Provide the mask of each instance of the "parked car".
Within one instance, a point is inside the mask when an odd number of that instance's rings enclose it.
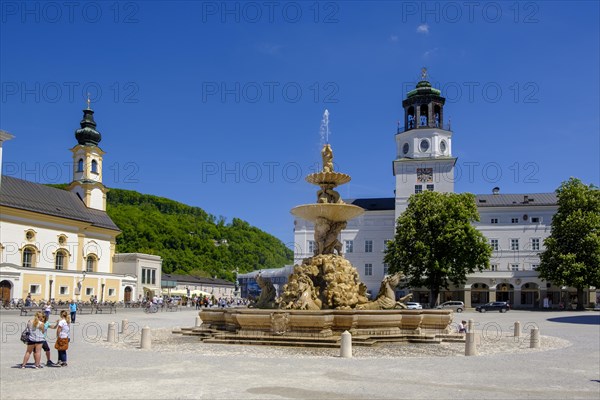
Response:
[[[408,302],[406,303],[407,309],[411,310],[419,310],[423,309],[422,305],[420,303],[416,302]]]
[[[498,311],[502,313],[506,312],[510,310],[510,306],[508,302],[491,302],[483,305],[477,306],[475,310],[479,312],[496,311]]]
[[[461,301],[448,301],[441,304],[436,307],[438,309],[451,309],[458,313],[461,313],[464,309],[465,307],[463,302]]]

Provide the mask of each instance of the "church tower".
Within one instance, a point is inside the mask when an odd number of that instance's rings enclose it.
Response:
[[[395,201],[395,219],[407,208],[408,198],[413,194],[427,190],[442,192],[454,192],[454,166],[457,159],[452,156],[452,134],[449,124],[444,124],[444,108],[445,98],[441,96],[441,91],[432,87],[427,78],[427,70],[423,68],[421,78],[414,89],[408,93],[402,104],[404,109],[404,128],[399,127],[395,137],[397,152],[397,156],[393,163],[393,171],[396,178]]]
[[[96,129],[96,123],[93,117],[94,112],[90,107],[90,101],[88,98],[88,105],[87,109],[83,110],[84,115],[80,123],[80,129],[75,130],[75,136],[78,142],[71,150],[73,154],[73,180],[69,186],[69,190],[77,194],[83,201],[86,207],[106,211],[106,197],[107,189],[102,182],[102,159],[104,152],[97,146],[101,139],[101,135]]]

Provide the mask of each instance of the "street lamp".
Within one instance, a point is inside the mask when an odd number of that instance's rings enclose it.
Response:
[[[49,281],[49,301],[51,301],[52,297],[52,286],[54,281],[55,280],[51,279]]]
[[[101,286],[101,303],[103,303],[104,292],[105,284],[106,283],[102,283]]]

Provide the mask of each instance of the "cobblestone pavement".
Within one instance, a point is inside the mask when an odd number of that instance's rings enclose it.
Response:
[[[79,315],[68,354],[69,366],[65,368],[18,369],[26,347],[18,340],[27,318],[13,311],[0,311],[0,398],[72,399],[87,398],[120,399],[191,398],[214,399],[386,399],[413,398],[491,399],[510,398],[600,398],[600,312],[540,312],[512,311],[507,314],[464,312],[453,319],[473,319],[480,338],[479,357],[464,357],[464,344],[420,345],[394,344],[371,347],[355,347],[353,359],[340,359],[338,350],[255,346],[203,344],[194,338],[171,334],[173,327],[193,325],[197,314],[194,310],[186,309],[180,312],[145,314],[139,310],[120,310],[118,315]],[[128,318],[130,329],[119,337],[119,343],[106,343],[107,326],[112,321],[119,323]],[[144,325],[152,328],[153,350],[139,350],[140,331]],[[540,327],[541,349],[530,349],[527,333],[532,326]],[[513,322],[519,320],[524,331],[520,339],[513,338]],[[52,357],[56,360],[56,351],[52,349]]]

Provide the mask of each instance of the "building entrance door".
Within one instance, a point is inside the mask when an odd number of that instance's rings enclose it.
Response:
[[[129,302],[131,301],[131,297],[132,289],[130,286],[126,286],[124,292],[124,302]]]
[[[12,286],[10,282],[6,280],[4,280],[0,282],[0,298],[3,305],[10,303],[11,299],[11,292]]]

